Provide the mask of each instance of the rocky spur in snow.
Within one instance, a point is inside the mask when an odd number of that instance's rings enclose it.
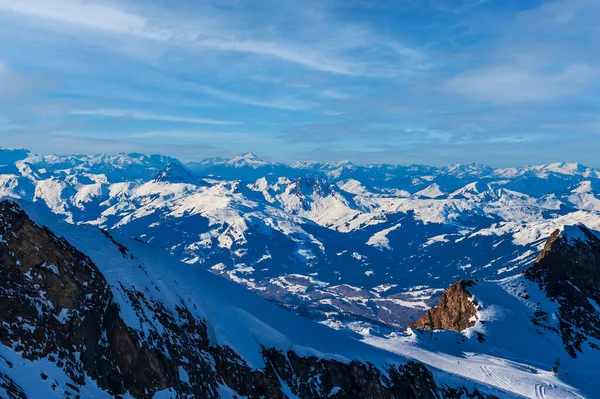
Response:
[[[578,224],[554,231],[532,265],[522,273],[523,278],[531,282],[535,282],[548,300],[558,308],[553,312],[544,308],[543,304],[532,300],[526,288],[518,294],[523,300],[530,301],[535,310],[531,319],[540,335],[550,332],[559,334],[569,355],[575,357],[584,350],[582,346],[585,342],[591,349],[600,350],[600,346],[596,342],[600,340],[600,239],[597,233],[590,230],[582,224]],[[460,332],[473,327],[480,318],[479,313],[482,309],[469,289],[478,284],[474,281],[459,281],[443,293],[438,304],[409,326],[414,329],[449,330]]]
[[[493,390],[483,388],[392,353],[370,347],[348,336],[290,314],[232,283],[206,272],[193,272],[166,254],[138,241],[125,239],[121,245],[115,237],[92,226],[75,226],[56,221],[53,216],[31,204],[2,201],[0,207],[0,398],[90,398],[113,397],[158,398],[447,398],[491,398]]]
[[[440,357],[432,359],[428,353],[438,351],[461,365],[465,370],[460,374],[484,381],[489,380],[494,387],[512,385],[514,390],[533,397],[594,397],[598,390],[596,383],[600,370],[597,365],[600,360],[600,241],[598,233],[581,224],[562,227],[551,234],[533,264],[522,273],[501,280],[461,281],[450,287],[441,297],[438,304],[409,326],[421,352],[416,358],[426,363],[440,365]],[[375,345],[391,348],[392,343],[375,340]],[[406,344],[400,340],[399,348]]]
[[[443,330],[462,331],[469,327],[473,327],[478,319],[477,312],[477,304],[467,289],[476,283],[472,281],[459,281],[444,292],[440,298],[437,306],[429,310],[419,319],[409,325],[410,328],[417,329]]]

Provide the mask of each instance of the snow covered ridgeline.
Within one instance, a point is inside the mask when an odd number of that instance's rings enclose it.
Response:
[[[270,304],[239,286],[204,271],[193,271],[161,251],[134,240],[123,239],[123,245],[110,235],[94,227],[67,225],[33,204],[21,203],[27,213],[11,201],[2,201],[0,205],[0,260],[0,393],[10,398],[82,397],[87,398],[130,397],[299,398],[389,398],[459,398],[471,392],[470,397],[487,398],[482,392],[494,391],[425,367],[404,357],[370,347],[341,333],[297,317]]]
[[[400,331],[430,304],[432,295],[459,279],[501,278],[525,269],[534,259],[539,247],[551,232],[562,225],[583,222],[594,228],[600,227],[597,170],[570,163],[511,169],[496,169],[475,165],[456,165],[443,168],[388,165],[356,165],[346,162],[332,163],[302,162],[290,165],[268,163],[251,154],[229,159],[210,159],[200,162],[204,166],[184,165],[170,158],[132,154],[85,156],[36,156],[23,151],[0,152],[0,194],[39,202],[72,223],[89,223],[165,247],[179,259],[205,268],[248,287],[273,300],[293,308],[306,307],[326,317],[328,325],[362,330],[375,322]],[[382,292],[377,288],[388,284],[396,285]],[[310,284],[285,283],[300,279]]]

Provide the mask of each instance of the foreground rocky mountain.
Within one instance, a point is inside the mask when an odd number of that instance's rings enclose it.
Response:
[[[286,308],[334,327],[377,333],[400,331],[433,305],[442,291],[459,279],[504,278],[528,268],[549,235],[560,226],[584,222],[592,228],[600,228],[599,170],[576,164],[554,164],[519,168],[495,169],[478,165],[464,165],[439,168],[416,165],[410,166],[304,162],[286,165],[265,162],[251,153],[231,159],[210,159],[186,166],[171,158],[133,154],[86,156],[37,156],[24,151],[0,151],[0,195],[37,202],[71,223],[87,223],[164,247],[180,260],[240,283]]]
[[[476,366],[465,374],[481,381],[490,381],[500,387],[509,385],[529,397],[579,397],[574,393],[565,392],[565,385],[576,386],[585,397],[597,397],[599,371],[597,365],[600,358],[600,234],[582,225],[575,225],[556,230],[546,242],[534,263],[521,274],[498,281],[459,281],[443,294],[436,306],[410,325],[411,336],[427,351],[439,351],[463,363],[465,368]],[[527,378],[527,373],[540,373],[540,368],[554,374],[555,380],[533,385]],[[401,352],[406,346],[406,337],[394,336],[391,340],[394,344],[373,338],[372,342]],[[443,362],[429,358],[425,351],[419,357],[422,361],[435,363],[439,367]],[[511,368],[520,368],[524,373],[510,372]],[[479,358],[480,364],[473,361],[472,357]]]
[[[2,201],[0,207],[0,397],[12,399],[66,397],[205,398],[431,398],[490,397],[485,391],[510,396],[427,367],[401,356],[370,347],[344,334],[300,318],[270,304],[239,286],[201,270],[195,271],[143,243],[124,239],[125,246],[107,232],[91,226],[74,226],[59,222],[35,205]]]

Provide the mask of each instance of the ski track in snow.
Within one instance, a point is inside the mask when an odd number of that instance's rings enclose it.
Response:
[[[489,366],[480,366],[481,370],[486,377],[493,383],[491,384],[501,388],[509,391],[512,390],[512,387],[504,381],[503,381],[502,377],[499,376],[493,372]]]
[[[541,399],[545,399],[547,398],[545,394],[545,386],[540,384],[536,384],[535,387],[536,398]]]
[[[371,344],[414,359],[436,369],[459,376],[462,376],[490,387],[496,388],[504,392],[518,395],[522,397],[542,399],[585,399],[583,395],[578,394],[576,389],[558,379],[550,372],[534,368],[530,366],[486,355],[476,355],[464,357],[460,357],[438,352],[433,352],[417,347],[413,343],[400,339],[387,339],[371,336],[364,340]]]

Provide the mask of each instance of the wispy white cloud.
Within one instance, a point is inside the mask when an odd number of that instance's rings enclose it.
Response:
[[[7,63],[0,61],[0,97],[6,97],[19,96],[27,93],[31,91],[45,86],[46,82],[36,76],[26,76],[11,69]]]
[[[490,39],[474,53],[462,56],[471,56],[472,62],[462,66],[463,70],[447,80],[442,88],[475,100],[496,103],[548,103],[576,98],[584,99],[598,87],[597,82],[600,75],[600,56],[590,50],[600,45],[600,26],[597,22],[600,17],[600,3],[596,0],[555,0],[543,2],[537,6],[528,8],[491,28],[485,25],[472,28],[478,33],[487,35]]]
[[[201,91],[211,96],[227,101],[260,107],[288,110],[292,110],[296,111],[301,110],[305,110],[311,108],[314,104],[310,102],[290,97],[285,97],[274,99],[259,99],[222,90],[207,86],[200,86]]]
[[[445,84],[445,88],[453,92],[479,100],[495,103],[539,101],[545,102],[552,101],[577,93],[592,79],[594,79],[597,75],[593,68],[586,65],[572,65],[560,71],[550,71],[513,65],[511,66],[495,66],[466,72],[452,78]]]
[[[272,139],[263,135],[248,132],[210,131],[182,131],[169,130],[165,131],[148,131],[127,133],[123,136],[132,139],[161,139],[165,140],[182,139],[189,141],[211,141],[223,143],[240,143],[245,142],[256,143],[260,142],[267,143],[272,141]]]
[[[323,97],[335,100],[346,100],[351,98],[352,96],[349,94],[341,91],[329,89],[325,89],[320,93]]]
[[[149,27],[146,19],[139,15],[128,12],[115,6],[79,0],[54,0],[50,1],[42,0],[0,0],[0,11],[26,15],[55,21],[113,33],[138,36],[158,40],[168,39],[168,32],[162,34],[158,31]]]
[[[396,74],[400,68],[398,62],[370,62],[366,63],[356,57],[341,54],[353,50],[369,49],[371,53],[377,48],[387,47],[400,58],[413,58],[412,53],[393,50],[398,46],[393,40],[372,36],[366,43],[364,38],[370,34],[358,29],[354,32],[343,24],[334,24],[344,30],[339,33],[340,38],[331,41],[328,37],[337,29],[333,23],[321,25],[329,27],[318,42],[311,41],[293,40],[277,35],[249,34],[248,28],[238,26],[237,30],[230,27],[239,25],[235,13],[225,14],[213,14],[211,18],[189,21],[186,17],[169,12],[165,12],[154,18],[130,11],[113,4],[79,0],[0,0],[0,11],[54,22],[64,29],[70,26],[112,34],[129,36],[156,41],[193,50],[210,50],[254,55],[280,60],[314,70],[336,74],[360,76],[390,76]],[[207,12],[214,12],[208,8]]]
[[[128,118],[142,120],[161,121],[176,122],[198,124],[221,125],[235,125],[240,124],[240,122],[225,120],[191,117],[172,115],[159,114],[135,110],[115,109],[92,109],[88,110],[75,110],[71,111],[71,115],[101,117]]]
[[[596,0],[548,0],[532,3],[467,0],[409,0],[405,1],[325,0],[185,1],[181,2],[94,0],[0,0],[0,57],[11,64],[0,68],[0,95],[2,114],[26,131],[63,132],[71,132],[70,144],[77,135],[101,130],[111,118],[130,118],[115,131],[105,131],[104,139],[114,138],[110,148],[119,148],[119,137],[139,149],[146,143],[197,144],[227,142],[225,147],[243,151],[251,148],[254,134],[220,130],[243,121],[243,130],[256,133],[256,140],[272,137],[274,144],[261,146],[271,153],[290,153],[318,145],[337,146],[360,158],[369,145],[384,149],[390,160],[411,150],[417,163],[441,157],[458,163],[475,157],[498,159],[496,147],[506,148],[504,155],[527,154],[531,142],[573,133],[590,138],[597,132],[597,94],[600,88],[600,55],[590,50],[600,46],[600,2]],[[32,88],[32,70],[49,79],[53,90]],[[146,132],[149,124],[141,121],[165,121],[157,125],[167,131]],[[576,145],[565,138],[561,142],[574,150]],[[14,93],[26,93],[19,101],[14,101]]]

